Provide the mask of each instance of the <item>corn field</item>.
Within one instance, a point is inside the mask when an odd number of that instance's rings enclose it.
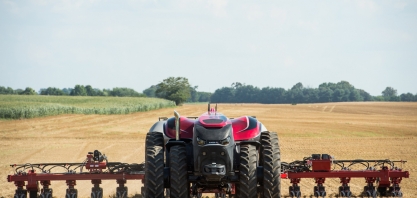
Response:
[[[0,95],[0,119],[19,119],[40,117],[64,114],[127,114],[135,112],[140,112],[175,106],[175,102],[167,100],[155,98],[122,97],[92,97],[82,96],[78,97],[74,96],[42,96],[34,95],[36,96],[13,95]]]

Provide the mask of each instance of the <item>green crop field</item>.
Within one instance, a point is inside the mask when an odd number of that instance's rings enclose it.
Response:
[[[134,112],[139,112],[175,106],[175,102],[162,99],[154,98],[128,97],[90,97],[84,96],[80,97],[74,96],[35,96],[13,95],[0,95],[0,119],[14,119],[31,118],[64,114],[126,114]]]

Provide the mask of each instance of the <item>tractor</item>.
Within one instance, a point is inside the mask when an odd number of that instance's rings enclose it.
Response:
[[[215,193],[215,197],[244,197],[248,198],[261,197],[280,197],[281,167],[279,141],[277,133],[268,131],[264,125],[254,116],[244,116],[236,118],[229,118],[217,111],[217,105],[211,109],[209,103],[207,112],[198,117],[184,117],[174,110],[174,116],[170,118],[163,117],[151,127],[146,137],[145,180],[142,190],[144,197],[170,197],[174,198],[197,197],[202,197],[202,193]]]

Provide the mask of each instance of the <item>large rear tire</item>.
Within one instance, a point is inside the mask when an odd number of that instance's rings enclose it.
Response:
[[[148,132],[146,139],[146,144],[145,149],[146,147],[145,166],[145,172],[144,197],[151,198],[164,198],[164,143],[163,134],[159,132]]]
[[[182,145],[175,145],[170,148],[169,156],[170,164],[169,162],[170,170],[170,197],[173,198],[186,198],[190,196],[190,186],[188,181],[187,158],[186,159],[187,155],[186,147]]]
[[[280,173],[281,171],[280,152],[278,136],[275,132],[262,132],[261,137],[261,142],[260,165],[263,166],[263,179],[261,184],[263,191],[263,198],[280,198],[281,196],[280,190],[281,192],[280,184],[281,180]]]
[[[236,185],[237,190],[238,194],[237,196],[240,198],[257,198],[257,151],[255,146],[253,145],[245,144],[240,146],[240,155],[239,176],[239,180],[238,185]]]

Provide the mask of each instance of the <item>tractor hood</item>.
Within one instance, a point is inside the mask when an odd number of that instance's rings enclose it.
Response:
[[[228,124],[221,128],[206,128],[198,124],[197,123],[194,127],[194,136],[201,138],[199,139],[210,140],[223,140],[230,136],[232,136],[232,128],[231,124]]]

